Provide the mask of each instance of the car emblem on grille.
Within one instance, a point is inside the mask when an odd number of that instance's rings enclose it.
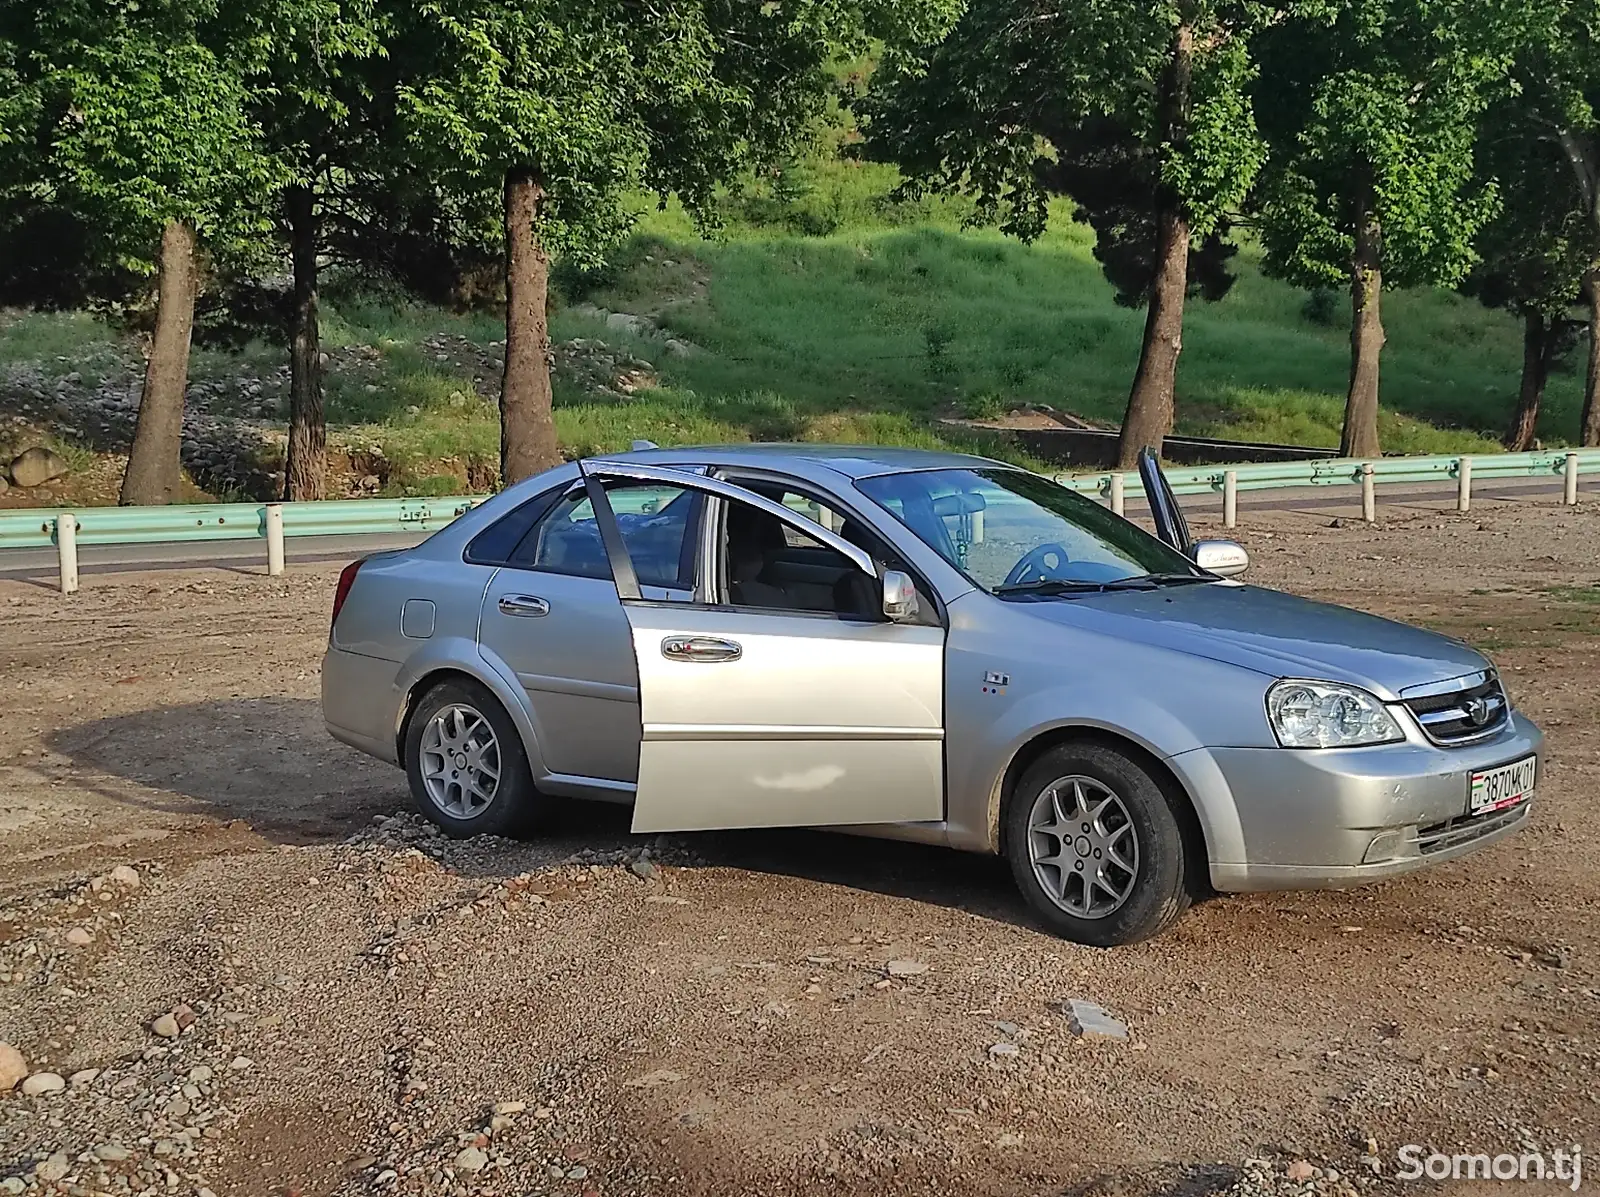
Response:
[[[1474,696],[1466,700],[1464,705],[1469,722],[1477,727],[1483,727],[1491,720],[1491,708],[1489,703],[1484,697]]]

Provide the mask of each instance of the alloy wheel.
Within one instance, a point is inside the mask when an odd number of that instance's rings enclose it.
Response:
[[[477,709],[462,703],[453,703],[440,709],[429,719],[420,740],[419,769],[428,798],[446,815],[457,820],[471,820],[489,809],[498,789],[501,770],[500,745],[488,720]]]
[[[1134,891],[1139,873],[1139,848],[1136,830],[1122,799],[1107,784],[1087,776],[1076,775],[1059,778],[1045,787],[1035,801],[1028,820],[1029,855],[1039,886],[1055,905],[1077,918],[1102,919],[1122,907]]]

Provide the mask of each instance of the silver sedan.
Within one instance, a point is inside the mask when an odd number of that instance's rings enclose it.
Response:
[[[323,676],[323,713],[335,738],[406,769],[416,807],[452,836],[530,830],[564,798],[631,803],[634,832],[781,826],[831,827],[1006,856],[1024,898],[1054,932],[1091,945],[1124,944],[1161,931],[1201,892],[1336,886],[1384,878],[1486,846],[1527,822],[1543,736],[1514,709],[1491,663],[1465,644],[1424,630],[1234,581],[1248,558],[1231,542],[1194,541],[1153,457],[1141,463],[1156,536],[1040,476],[978,457],[876,447],[746,445],[636,452],[564,465],[495,496],[415,548],[354,562],[340,576]]]

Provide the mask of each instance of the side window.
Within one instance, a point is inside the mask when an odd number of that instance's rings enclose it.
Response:
[[[836,533],[844,526],[845,518],[821,501],[790,491],[770,496],[786,507]],[[821,543],[788,525],[783,528],[785,537],[791,547],[823,549]]]
[[[735,605],[828,612],[847,619],[874,622],[883,621],[880,584],[860,573],[851,562],[803,532],[772,518],[769,529],[760,526],[765,517],[753,511],[743,519],[730,504],[723,544],[727,601]],[[922,599],[920,621],[935,626],[941,618],[929,585],[881,537],[823,499],[765,479],[734,478],[729,480],[764,496],[817,523],[868,552],[880,570],[893,569],[911,574]]]
[[[637,577],[641,584],[672,588],[692,588],[692,554],[685,547],[693,544],[688,532],[700,505],[696,495],[680,488],[658,485],[619,485],[606,490]],[[507,563],[513,567],[609,580],[612,574],[592,505],[581,489],[559,500],[525,536]]]
[[[468,544],[463,555],[467,562],[484,565],[499,566],[506,565],[529,530],[557,500],[561,492],[558,488],[543,493],[523,503],[478,533]]]
[[[874,583],[847,558],[766,511],[737,501],[726,502],[722,535],[723,567],[726,601],[736,606],[788,612],[809,612],[851,619],[881,619],[881,603]],[[811,512],[794,505],[798,497],[772,493],[767,496],[814,519]]]

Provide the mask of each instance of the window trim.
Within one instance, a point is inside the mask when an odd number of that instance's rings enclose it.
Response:
[[[588,485],[610,479],[628,479],[677,486],[698,492],[703,500],[694,590],[687,604],[702,609],[758,614],[813,616],[864,626],[879,626],[892,621],[848,619],[836,613],[801,609],[752,607],[709,601],[705,564],[716,551],[711,529],[721,524],[706,517],[711,501],[718,501],[722,512],[729,501],[743,502],[777,518],[822,545],[840,554],[870,579],[881,582],[881,575],[871,554],[813,520],[763,496],[716,476],[707,467],[694,471],[598,460],[578,462],[580,474],[609,530],[620,542],[620,533],[603,485]],[[636,578],[618,579],[618,597],[625,603],[650,603],[662,601],[641,594]],[[935,626],[947,626],[936,592],[924,583],[937,617]],[[843,506],[834,495],[816,498],[837,512]],[[851,513],[880,541],[884,539],[871,522]],[[616,545],[616,555],[631,565],[625,544]],[[800,480],[780,475],[769,480],[800,485]],[[608,551],[612,553],[612,540],[602,531]],[[801,485],[796,494],[819,489]],[[911,569],[912,576],[921,583],[921,574]]]
[[[462,551],[462,560],[466,563],[495,568],[519,568],[510,564],[510,559],[521,546],[531,530],[539,525],[552,509],[568,492],[575,483],[568,483],[545,490],[518,505],[480,530],[467,542]],[[491,533],[507,523],[521,519],[530,511],[526,524],[509,550],[500,558],[476,555],[473,549]]]
[[[741,488],[750,482],[784,486],[786,490],[820,504],[849,519],[865,530],[884,553],[885,567],[897,569],[910,575],[919,595],[931,610],[937,626],[948,628],[948,618],[943,600],[924,574],[858,509],[843,501],[840,496],[806,480],[779,472],[737,466],[717,467],[716,476]],[[882,574],[878,570],[878,557],[866,549],[873,561],[875,579],[881,582]],[[715,541],[707,541],[707,552],[716,552],[719,547]]]
[[[733,613],[804,617],[813,617],[866,626],[874,626],[890,622],[887,618],[863,618],[807,608],[761,607],[727,601],[712,601],[712,594],[727,594],[726,554],[722,551],[728,504],[740,500],[708,495],[706,515],[702,522],[701,549],[697,566],[695,592],[690,604],[698,609]],[[881,584],[881,575],[873,574],[873,579]],[[831,546],[819,543],[819,547],[834,551]],[[709,505],[714,502],[717,506],[713,515]]]
[[[579,462],[584,475],[631,478],[687,487],[720,498],[733,498],[746,502],[780,519],[845,556],[870,577],[877,577],[876,567],[869,554],[808,518],[761,496],[718,478],[702,475],[689,475],[686,471],[608,461]]]
[[[606,573],[598,575],[546,565],[535,565],[513,559],[561,504],[581,492],[594,505],[586,477],[580,476],[530,499],[489,527],[514,518],[530,507],[540,506],[504,560],[496,561],[472,558],[464,553],[463,559],[478,564],[522,572],[615,583],[618,578],[616,555],[606,537],[606,521],[601,521],[596,507],[596,522],[606,556]],[[692,502],[679,555],[676,578],[668,584],[639,580],[634,573],[633,586],[675,593],[693,593],[695,586],[695,558],[705,505],[703,493],[675,482],[661,482],[656,484],[678,486]],[[633,572],[631,555],[622,555],[626,568]],[[611,525],[620,538],[620,527],[611,511]],[[487,532],[486,527],[468,544],[467,549]],[[635,485],[649,485],[648,481],[635,481]]]

